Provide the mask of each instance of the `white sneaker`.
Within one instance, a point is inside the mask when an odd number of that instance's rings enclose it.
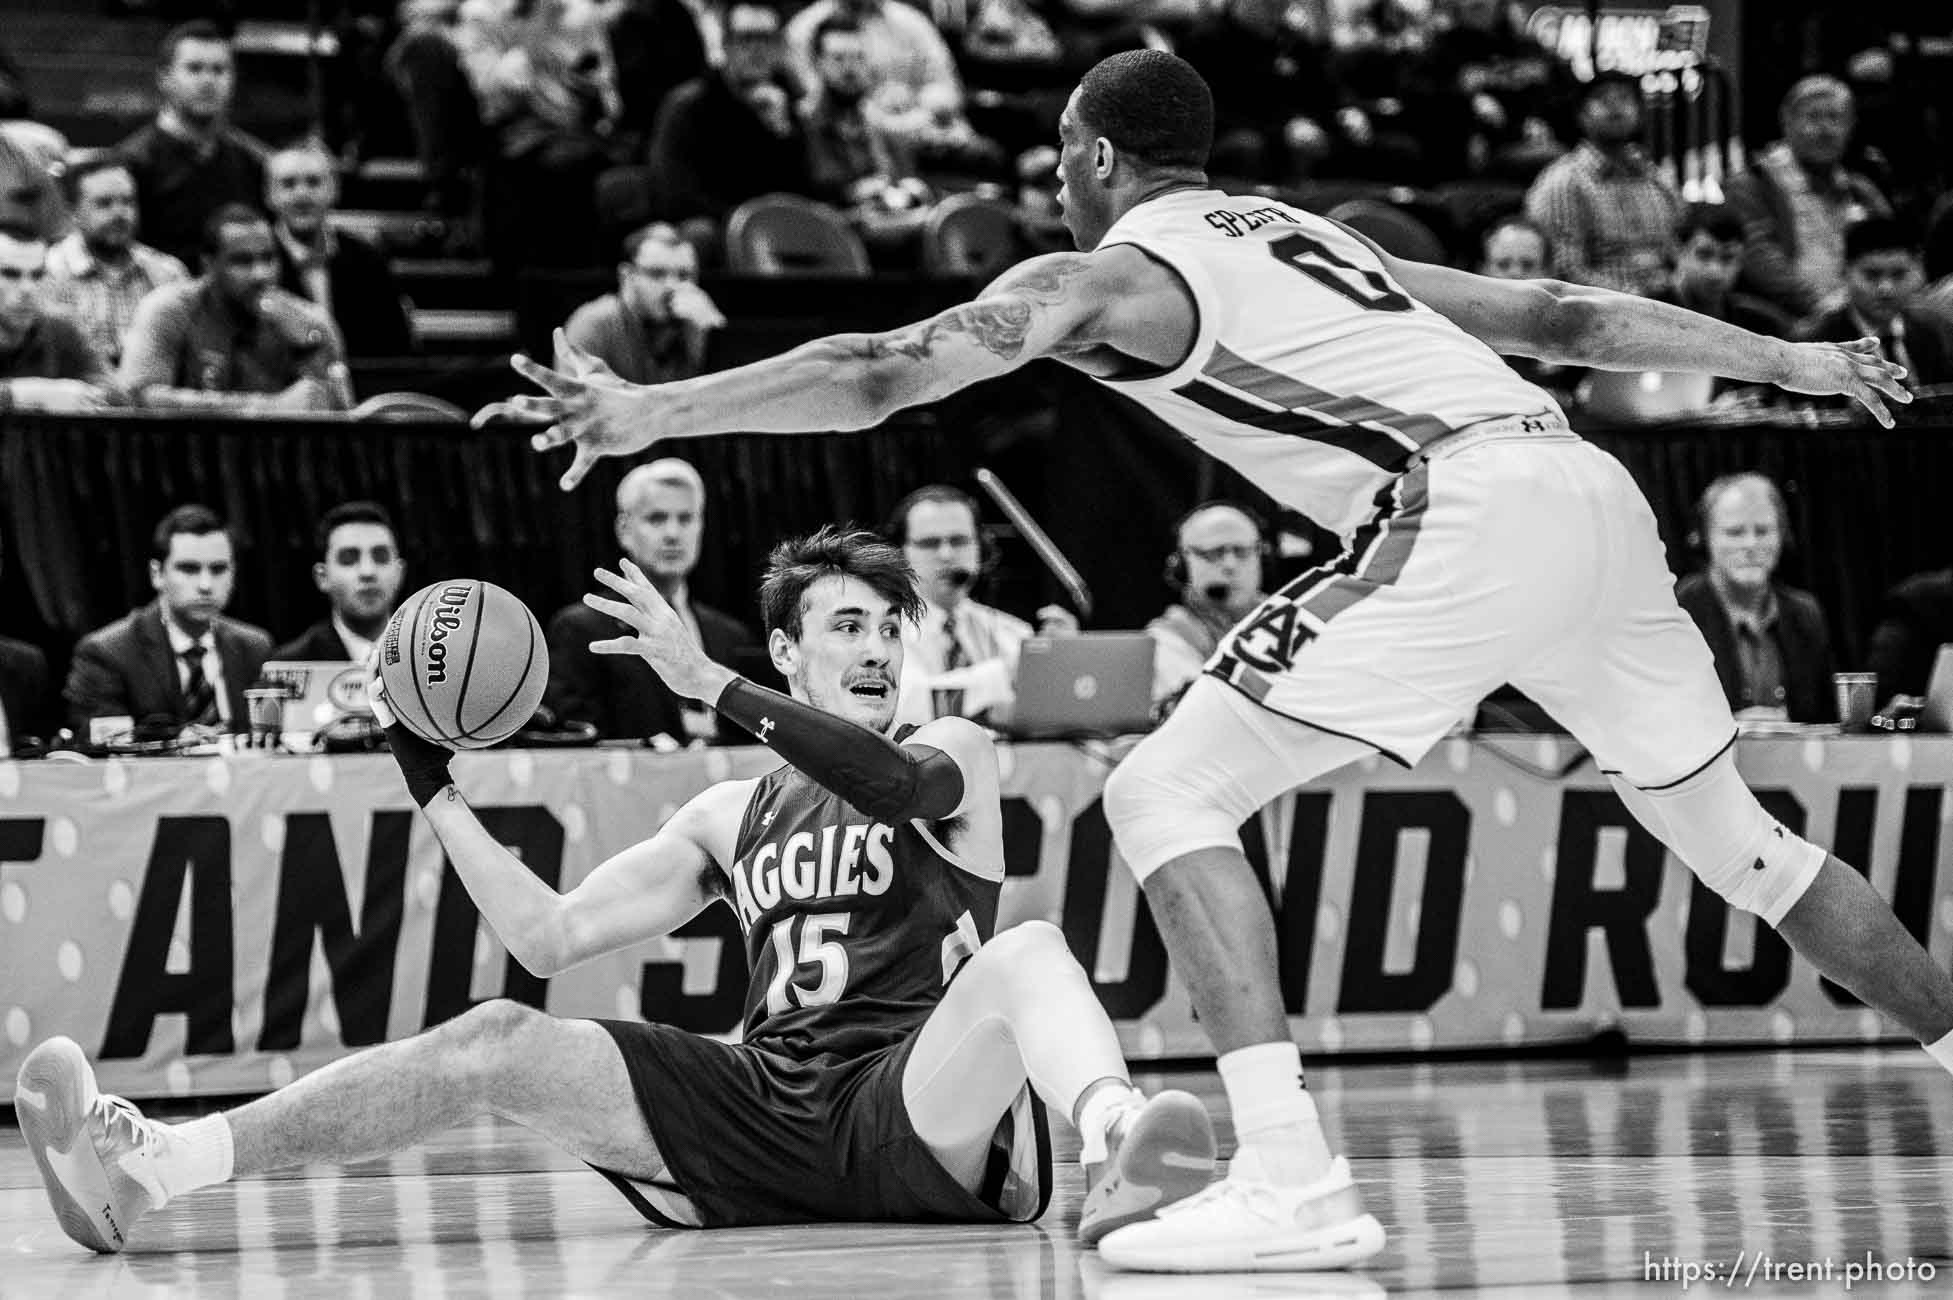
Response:
[[[1121,1116],[1109,1138],[1110,1153],[1106,1162],[1087,1167],[1088,1189],[1077,1230],[1081,1243],[1091,1246],[1120,1227],[1150,1219],[1162,1208],[1200,1192],[1213,1181],[1217,1149],[1210,1118],[1201,1100],[1184,1091],[1168,1090]]]
[[[55,1037],[41,1044],[27,1057],[18,1074],[15,1103],[21,1130],[38,1166],[61,1228],[71,1239],[100,1253],[121,1252],[137,1219],[169,1199],[154,1166],[166,1140],[158,1123],[147,1119],[128,1100],[99,1093],[93,1073],[80,1047],[69,1038]]]
[[[1107,1235],[1099,1245],[1100,1257],[1118,1268],[1156,1272],[1310,1271],[1349,1268],[1381,1251],[1386,1237],[1377,1219],[1365,1212],[1345,1159],[1337,1157],[1324,1179],[1298,1188],[1229,1177],[1194,1196],[1161,1210],[1152,1221],[1133,1224]]]

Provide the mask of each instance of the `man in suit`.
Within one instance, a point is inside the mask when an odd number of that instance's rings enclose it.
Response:
[[[1895,695],[1924,696],[1939,649],[1953,642],[1953,567],[1913,574],[1887,591],[1871,638],[1867,668],[1878,675],[1876,697],[1885,708]]]
[[[321,142],[306,140],[273,153],[266,164],[266,204],[273,215],[278,256],[280,288],[318,304],[337,323],[348,355],[362,357],[401,355],[412,350],[413,342],[400,288],[383,253],[368,242],[330,227],[328,218],[338,199],[338,181],[334,161]]]
[[[44,653],[37,647],[9,637],[0,637],[0,759],[4,759],[29,736],[45,737],[51,736],[53,719],[48,690],[48,667]]]
[[[296,639],[278,647],[272,658],[278,661],[364,662],[396,606],[406,570],[391,520],[384,508],[371,501],[348,501],[332,507],[321,517],[315,533],[314,583],[330,602],[330,616],[312,625]]]
[[[1953,382],[1953,322],[1914,303],[1925,284],[1922,252],[1915,237],[1904,224],[1892,218],[1874,217],[1853,224],[1845,233],[1847,303],[1816,318],[1805,337],[1814,341],[1841,342],[1876,336],[1887,359],[1906,368],[1905,384],[1912,389]]]
[[[1732,710],[1740,718],[1822,724],[1836,719],[1832,653],[1824,613],[1812,594],[1774,581],[1788,529],[1783,499],[1775,484],[1762,474],[1744,473],[1724,476],[1711,483],[1698,502],[1698,531],[1709,560],[1705,570],[1682,579],[1677,587],[1677,600],[1696,622],[1713,653],[1716,670]]]
[[[591,722],[604,738],[666,738],[680,745],[720,739],[714,714],[700,702],[677,698],[645,662],[633,656],[599,656],[589,650],[590,643],[620,635],[616,621],[578,602],[558,610],[549,623],[550,677],[544,704],[561,720]],[[634,468],[618,486],[615,528],[618,542],[692,630],[709,659],[747,673],[764,664],[764,652],[754,632],[738,621],[690,598],[686,580],[698,561],[705,493],[702,478],[688,462],[668,457]]]
[[[157,599],[83,638],[76,647],[64,693],[77,737],[89,742],[167,723],[174,732],[188,727],[237,732],[249,730],[244,691],[255,682],[272,646],[263,629],[223,617],[234,587],[234,545],[229,530],[207,506],[185,504],[162,518],[153,533],[149,572]]]

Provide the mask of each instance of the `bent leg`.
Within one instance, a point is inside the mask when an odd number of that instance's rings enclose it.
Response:
[[[580,1160],[636,1178],[656,1178],[665,1167],[636,1101],[622,1056],[610,1034],[591,1021],[559,1019],[512,1001],[495,999],[414,1038],[373,1047],[339,1060],[267,1096],[225,1114],[233,1135],[235,1177],[310,1162],[345,1162],[394,1153],[476,1115],[493,1114],[529,1127]]]

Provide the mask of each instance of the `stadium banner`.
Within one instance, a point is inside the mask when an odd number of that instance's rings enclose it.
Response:
[[[73,1036],[98,1063],[103,1088],[134,1096],[243,1094],[278,1085],[361,1046],[412,1035],[488,997],[509,996],[562,1015],[644,1016],[705,1033],[736,1034],[745,985],[745,958],[731,909],[716,905],[677,932],[544,981],[521,968],[494,940],[386,757],[233,757],[0,765],[0,1078],[11,1078],[30,1045],[53,1033]],[[1631,821],[1601,775],[1563,739],[1446,740],[1414,772],[1373,761],[1279,800],[1243,826],[1243,838],[1276,910],[1284,992],[1305,1052],[1408,1051],[1579,1041],[1616,1026],[1636,1043],[1706,1045],[1897,1039],[1898,1032],[1826,982],[1745,914],[1733,914]],[[1099,800],[1116,748],[1032,744],[1002,750],[1008,865],[1000,925],[1042,916],[1062,926],[1136,1061],[1210,1052],[1137,888],[1114,852]],[[1953,874],[1944,869],[1953,740],[1824,737],[1744,740],[1738,762],[1776,816],[1859,865],[1942,963],[1953,948]],[[776,760],[757,748],[676,754],[607,750],[494,752],[457,758],[454,773],[485,825],[546,883],[566,890],[712,782],[766,771]]]

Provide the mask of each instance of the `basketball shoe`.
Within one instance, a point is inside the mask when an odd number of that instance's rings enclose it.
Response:
[[[1386,1237],[1379,1222],[1365,1211],[1345,1158],[1337,1157],[1324,1177],[1307,1186],[1289,1187],[1263,1181],[1229,1177],[1160,1211],[1151,1222],[1134,1223],[1106,1236],[1100,1244],[1100,1257],[1118,1268],[1156,1272],[1334,1271],[1360,1263],[1381,1251]]]
[[[1168,1090],[1117,1117],[1107,1135],[1108,1159],[1086,1167],[1088,1190],[1077,1231],[1082,1244],[1093,1245],[1117,1229],[1151,1218],[1163,1207],[1183,1200],[1210,1185],[1215,1170],[1217,1150],[1211,1120],[1202,1102],[1186,1091]]]
[[[60,1225],[69,1238],[99,1253],[121,1252],[137,1219],[169,1199],[156,1167],[170,1141],[165,1126],[143,1117],[134,1105],[121,1098],[99,1093],[92,1070],[79,1046],[67,1037],[55,1037],[39,1045],[24,1062],[17,1077],[15,1104],[22,1132],[37,1164]]]

